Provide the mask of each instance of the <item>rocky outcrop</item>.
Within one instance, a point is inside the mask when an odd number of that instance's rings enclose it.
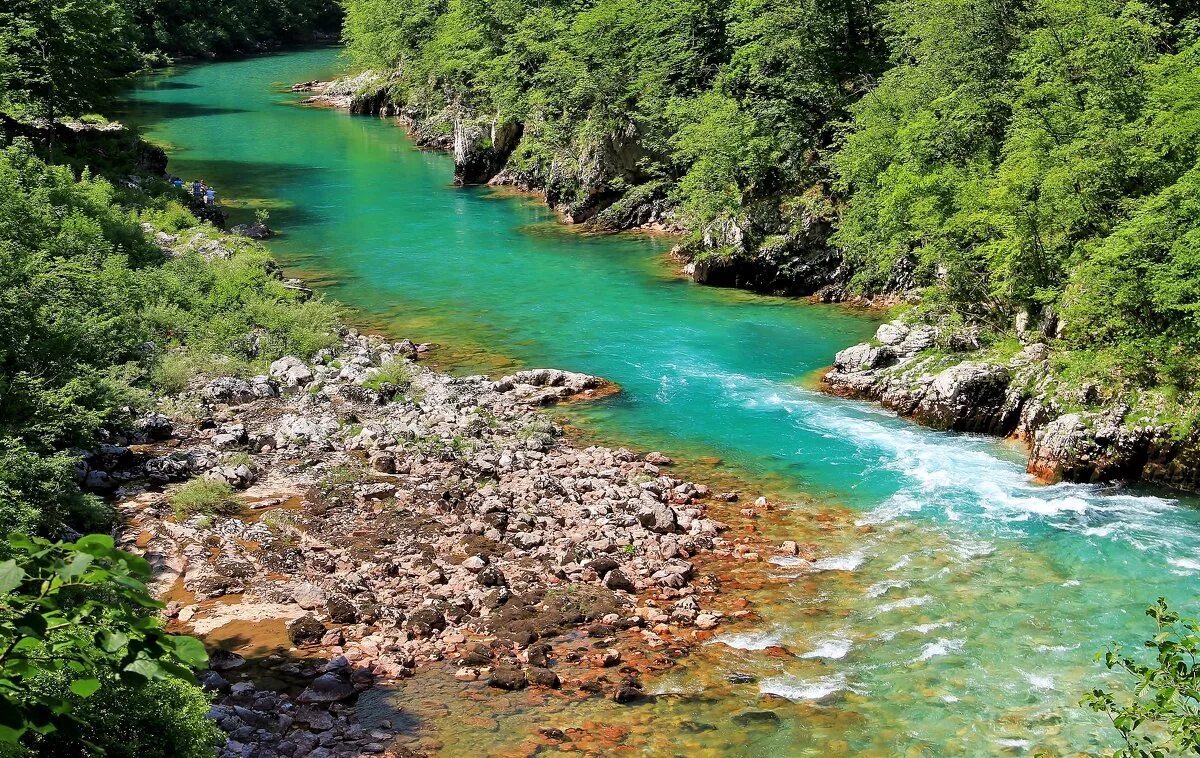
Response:
[[[452,155],[455,163],[454,182],[459,185],[474,184],[486,184],[500,171],[520,140],[524,126],[517,122],[493,120],[489,123],[470,123],[461,117],[455,120]]]
[[[937,429],[1015,437],[1030,444],[1028,472],[1047,481],[1099,482],[1140,480],[1190,490],[1200,489],[1200,438],[1173,438],[1170,428],[1136,416],[1120,399],[1097,397],[1094,387],[1066,388],[1055,380],[1050,365],[1051,350],[1042,342],[1033,342],[1003,363],[976,357],[982,353],[978,337],[970,332],[939,333],[934,327],[893,322],[880,325],[873,341],[841,350],[823,381],[833,394],[875,401],[905,417]],[[1070,402],[1094,406],[1096,410],[1065,412],[1063,400],[1069,395]],[[1045,329],[1026,329],[1027,337],[1041,337]],[[950,349],[950,353],[930,351],[936,346]]]

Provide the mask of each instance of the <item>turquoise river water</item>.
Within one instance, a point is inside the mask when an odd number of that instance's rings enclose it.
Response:
[[[997,440],[925,431],[866,404],[830,398],[811,388],[810,377],[840,349],[872,334],[873,316],[836,307],[702,287],[683,281],[665,257],[670,241],[642,235],[588,236],[558,225],[550,212],[531,199],[451,186],[450,158],[416,150],[403,132],[386,121],[303,107],[285,85],[337,72],[337,50],[323,49],[179,68],[148,77],[133,95],[127,116],[168,147],[174,173],[206,179],[232,207],[266,207],[282,234],[270,246],[284,264],[389,333],[442,344],[441,359],[461,372],[545,365],[593,373],[621,384],[622,394],[573,411],[575,421],[594,437],[711,463],[790,502],[771,523],[770,537],[817,542],[821,557],[815,564],[765,563],[770,580],[749,594],[763,620],[731,628],[650,685],[657,698],[623,709],[604,702],[564,702],[548,713],[490,704],[487,719],[447,718],[432,727],[447,752],[513,752],[535,724],[563,726],[598,718],[622,725],[622,744],[638,752],[749,755],[953,755],[1102,753],[1116,735],[1076,704],[1083,692],[1107,680],[1091,656],[1111,639],[1138,641],[1150,623],[1140,612],[1158,595],[1189,604],[1200,572],[1200,515],[1194,502],[1163,493],[1072,485],[1039,486],[1024,474],[1022,451]],[[732,671],[751,673],[755,682],[734,685],[725,678]],[[791,658],[768,654],[775,644],[793,652]]]

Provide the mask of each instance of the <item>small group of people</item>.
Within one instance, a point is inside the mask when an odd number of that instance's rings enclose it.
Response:
[[[190,186],[190,190],[193,197],[196,202],[206,205],[215,205],[216,195],[215,189],[207,185],[203,179],[195,179]],[[176,177],[171,181],[174,187],[181,190],[184,188],[184,181],[180,178]]]

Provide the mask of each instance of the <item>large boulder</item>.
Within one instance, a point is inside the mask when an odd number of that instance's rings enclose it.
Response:
[[[996,364],[967,361],[943,370],[935,376],[921,396],[913,413],[916,420],[925,425],[939,429],[1005,435],[1014,427],[1018,418],[1019,407],[1012,407],[1008,400],[1009,373],[1005,367]]]

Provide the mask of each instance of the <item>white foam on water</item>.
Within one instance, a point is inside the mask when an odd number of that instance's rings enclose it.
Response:
[[[904,598],[877,606],[871,616],[872,618],[879,615],[897,610],[915,607],[923,605],[932,600],[932,596],[924,595],[926,596],[914,596]]]
[[[1052,652],[1057,653],[1062,652],[1066,652],[1077,649],[1081,646],[1077,645],[1038,645],[1034,649],[1039,652]]]
[[[718,636],[711,640],[710,644],[719,643],[738,650],[755,651],[762,650],[780,644],[782,637],[778,631],[774,630],[755,632],[748,632]]]
[[[855,445],[863,468],[890,470],[899,476],[899,488],[879,505],[857,518],[858,525],[880,525],[917,512],[940,511],[945,520],[967,522],[983,519],[1005,529],[1024,531],[1027,523],[1044,524],[1088,537],[1117,540],[1143,551],[1179,555],[1181,545],[1196,545],[1195,519],[1162,516],[1183,513],[1175,500],[1092,485],[1062,483],[1048,486],[1035,482],[1016,460],[1009,459],[993,440],[966,435],[944,435],[886,420],[876,408],[829,400],[809,390],[795,388],[773,401],[787,409],[796,424],[813,433]],[[1175,566],[1182,569],[1200,571],[1200,567]]]
[[[909,587],[911,583],[905,580],[883,580],[871,585],[866,591],[866,595],[871,598],[875,598],[883,596],[892,589],[901,589]]]
[[[1054,678],[1048,675],[1032,673],[1017,669],[1028,683],[1035,689],[1042,690],[1050,690],[1054,689]]]
[[[854,571],[860,567],[865,560],[865,556],[861,553],[854,553],[849,555],[843,556],[830,557],[819,559],[811,564],[813,569],[819,571]]]
[[[925,661],[961,650],[965,643],[964,639],[956,639],[952,640],[944,638],[940,638],[936,641],[925,645],[917,659],[919,661]]]
[[[846,689],[846,682],[844,674],[836,674],[814,680],[799,680],[788,677],[778,677],[765,680],[760,683],[760,693],[779,696],[793,701],[804,700],[821,700]]]
[[[852,641],[841,638],[833,638],[821,642],[812,650],[800,655],[799,658],[810,659],[817,658],[835,660],[839,660],[845,657],[849,653],[853,646]]]
[[[895,563],[888,567],[887,572],[896,571],[905,567],[911,563],[911,556],[906,554],[899,559]]]
[[[1032,742],[1028,740],[1020,739],[1001,738],[996,740],[996,744],[1002,747],[1018,749],[1027,749],[1032,746]]]
[[[1172,559],[1168,559],[1168,563],[1175,567],[1184,569],[1188,571],[1200,571],[1200,560],[1189,558],[1174,558]]]
[[[807,566],[809,561],[793,556],[773,556],[768,559],[769,563],[780,566],[785,567]]]

